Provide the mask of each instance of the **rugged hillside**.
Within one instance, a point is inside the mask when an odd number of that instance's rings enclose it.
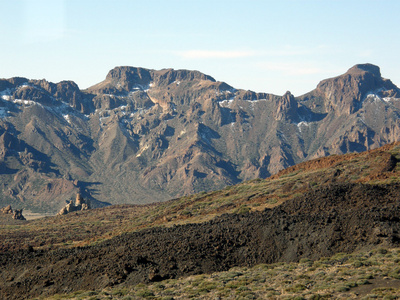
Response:
[[[95,205],[100,206],[109,203],[145,203],[164,200],[196,192],[214,190],[250,179],[267,177],[289,166],[316,157],[372,149],[399,139],[400,92],[398,88],[388,80],[382,78],[378,67],[368,64],[355,66],[342,76],[322,81],[314,91],[297,98],[288,92],[282,96],[239,90],[196,71],[166,69],[160,71],[129,67],[118,67],[110,71],[104,81],[86,90],[81,90],[72,82],[50,83],[44,80],[29,80],[24,77],[0,80],[0,204],[40,211],[57,212],[78,190]]]
[[[223,271],[235,266],[253,266],[260,263],[291,262],[303,259],[312,260],[342,252],[399,247],[400,217],[400,144],[391,144],[381,148],[358,154],[336,155],[303,163],[287,169],[266,180],[255,180],[214,192],[143,206],[114,206],[26,222],[13,220],[13,226],[1,225],[0,236],[2,243],[0,259],[0,296],[4,299],[26,298],[85,290],[101,289],[121,284],[128,285],[153,282],[195,274]]]
[[[88,299],[132,299],[139,300],[144,298],[151,299],[174,299],[179,300],[195,298],[204,300],[216,299],[312,299],[397,299],[400,294],[400,281],[398,271],[399,249],[392,249],[381,248],[371,251],[357,251],[351,254],[341,253],[315,261],[304,259],[297,263],[285,263],[263,264],[252,267],[235,267],[227,271],[196,275],[146,284],[131,285],[127,284],[95,290],[87,290],[52,296],[44,298],[48,300],[67,299],[73,300]]]

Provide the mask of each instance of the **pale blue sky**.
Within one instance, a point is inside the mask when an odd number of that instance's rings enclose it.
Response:
[[[263,0],[205,0],[201,1],[183,0],[156,1],[114,0],[0,0],[0,55],[0,78],[22,76],[34,79],[46,79],[50,81],[73,80],[83,89],[103,80],[109,70],[116,66],[126,65],[156,69],[169,68],[198,70],[235,87],[254,91],[282,94],[289,89],[296,97],[312,90],[320,80],[341,74],[355,64],[368,62],[379,65],[383,76],[400,86],[400,0],[336,0],[280,0],[273,1]]]

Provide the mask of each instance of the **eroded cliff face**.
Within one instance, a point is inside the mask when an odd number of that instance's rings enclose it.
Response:
[[[38,207],[56,212],[80,189],[95,207],[107,203],[141,203],[165,200],[186,194],[219,188],[257,177],[264,178],[296,163],[316,157],[371,149],[399,139],[400,91],[391,81],[381,77],[379,67],[367,64],[355,66],[343,75],[322,81],[314,91],[297,98],[289,92],[282,96],[235,89],[229,85],[197,71],[165,69],[157,70],[129,67],[117,67],[110,71],[103,82],[82,91],[74,82],[64,81],[56,84],[41,80],[29,80],[25,78],[0,79],[0,200],[7,204],[11,200],[18,203],[22,201],[31,208]]]
[[[335,78],[325,80],[320,82],[314,92],[316,94],[320,94],[325,100],[325,107],[327,112],[336,111],[337,114],[345,114],[349,115],[361,109],[366,96],[373,93],[381,97],[399,97],[399,89],[389,80],[382,78],[379,67],[369,64],[361,64],[353,67],[344,74]]]

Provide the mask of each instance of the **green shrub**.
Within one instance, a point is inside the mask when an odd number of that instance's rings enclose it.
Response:
[[[117,296],[124,296],[128,294],[128,291],[125,289],[117,289],[112,291],[112,295]]]
[[[293,286],[286,289],[287,293],[288,292],[296,293],[304,290],[307,288],[302,284],[297,284]]]
[[[381,248],[376,251],[380,254],[387,254],[388,252],[388,250],[384,248]]]
[[[138,292],[135,294],[139,297],[147,298],[151,298],[154,297],[154,293],[148,290],[142,290]]]
[[[362,279],[360,280],[359,280],[356,282],[358,286],[359,285],[366,285],[372,283],[370,282],[366,279]]]
[[[238,209],[237,208],[234,212],[234,213],[239,214],[243,214],[249,212],[251,209],[245,205],[240,206]]]
[[[324,295],[318,294],[314,295],[313,295],[308,299],[311,300],[320,300],[327,299],[331,298],[331,295],[329,294]]]
[[[354,262],[353,261],[352,266],[356,268],[360,268],[360,267],[364,266],[364,263],[358,260]]]
[[[347,286],[340,286],[336,288],[336,291],[339,292],[345,292],[350,290],[351,289]]]
[[[397,268],[396,268],[389,273],[389,276],[396,279],[400,279],[400,267],[399,267]]]

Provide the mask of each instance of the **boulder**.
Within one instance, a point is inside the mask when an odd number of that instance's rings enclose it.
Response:
[[[23,209],[18,210],[17,208],[14,212],[13,217],[13,219],[18,220],[26,220],[26,218],[22,215]]]
[[[1,212],[5,214],[13,214],[13,211],[11,205],[9,205],[1,209]]]

